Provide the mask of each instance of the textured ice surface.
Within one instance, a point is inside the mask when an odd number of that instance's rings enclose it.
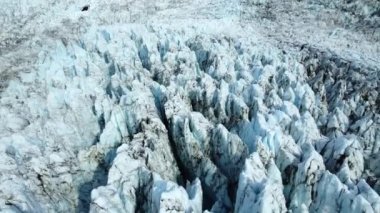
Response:
[[[305,12],[310,11],[310,20],[317,12],[342,14],[355,26],[364,22],[353,18],[365,16],[369,28],[376,37],[378,14],[375,3],[352,1],[350,7],[324,1],[276,4],[271,1],[146,1],[142,2],[128,1],[70,1],[66,2],[40,1],[11,3],[0,0],[1,10],[3,29],[0,34],[0,84],[0,210],[6,212],[273,212],[380,212],[380,134],[379,69],[373,59],[379,45],[360,29],[347,40],[353,41],[362,35],[366,38],[349,49],[338,47],[341,41],[325,33],[327,26],[321,26],[320,37],[329,40],[333,51],[327,50],[327,42],[315,47],[317,37],[299,36],[299,42],[307,41],[305,45],[286,44],[290,38],[310,30],[306,35],[311,35],[318,28],[302,29],[297,23],[293,28],[301,31],[284,37],[281,33],[290,19],[282,9],[300,13],[291,17],[308,22]],[[263,25],[276,26],[276,21],[285,25],[278,31]],[[245,21],[261,21],[251,25]],[[352,28],[340,29],[347,33]],[[353,11],[350,15],[341,11]]]

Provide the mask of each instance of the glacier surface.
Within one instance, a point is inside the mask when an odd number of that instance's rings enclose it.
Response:
[[[366,16],[367,29],[374,30],[373,36],[378,36],[379,4],[354,1],[346,7],[339,1],[294,2],[277,5],[275,0],[227,1],[81,1],[20,1],[12,3],[0,0],[0,4],[8,10],[0,11],[3,27],[0,44],[0,186],[0,211],[7,212],[257,212],[380,212],[380,93],[379,45],[364,31],[342,28],[337,38],[322,30],[319,35],[331,42],[321,42],[315,38],[301,35],[305,26],[294,25],[300,32],[283,36],[286,26],[276,29],[275,22],[287,24],[292,20],[283,9],[294,12],[293,18],[305,17],[307,11],[315,15],[320,12],[327,14],[336,11],[347,16],[345,20],[354,26],[361,24],[360,16]],[[339,42],[349,32],[353,32],[347,42],[353,42],[351,48],[342,48]],[[288,41],[297,36],[302,45]],[[354,43],[361,35],[367,39]],[[341,12],[355,9],[356,13]],[[259,23],[250,25],[246,20]]]

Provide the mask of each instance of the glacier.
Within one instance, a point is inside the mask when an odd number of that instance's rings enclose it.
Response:
[[[0,35],[0,121],[0,212],[256,212],[380,212],[380,107],[379,44],[369,38],[355,44],[356,39],[368,35],[363,32],[354,32],[348,40],[353,47],[342,47],[339,42],[351,29],[341,29],[341,33],[320,32],[318,36],[330,42],[320,42],[304,30],[286,37],[280,32],[288,27],[269,29],[267,24],[288,24],[289,19],[282,7],[293,6],[287,11],[316,13],[357,9],[344,20],[356,26],[355,17],[366,16],[367,28],[379,33],[377,24],[379,4],[355,1],[347,7],[341,1],[310,1],[272,6],[280,2],[263,0],[239,1],[122,1],[36,1],[29,4],[24,0],[12,3],[1,0],[0,4],[12,12],[0,11],[3,31]],[[306,41],[307,45],[289,42],[294,36]],[[247,21],[261,22],[248,26]],[[24,22],[19,30],[15,24]],[[295,18],[307,16],[291,14]],[[301,30],[305,26],[293,26]]]

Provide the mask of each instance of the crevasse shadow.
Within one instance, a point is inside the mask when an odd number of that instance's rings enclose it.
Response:
[[[103,160],[98,166],[94,172],[92,179],[90,181],[86,182],[79,186],[78,205],[75,212],[78,213],[85,213],[89,212],[90,208],[91,196],[91,191],[96,188],[100,186],[104,186],[107,184],[108,178],[108,172],[112,162],[116,155],[116,148],[113,148],[108,152]]]

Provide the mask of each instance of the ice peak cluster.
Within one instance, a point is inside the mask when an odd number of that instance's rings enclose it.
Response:
[[[253,39],[201,33],[192,28],[175,29],[165,26],[127,25],[129,26],[93,28],[82,37],[72,41],[57,41],[54,48],[44,50],[39,54],[36,72],[23,73],[1,93],[0,110],[0,172],[0,210],[17,212],[262,212],[380,212],[380,170],[379,139],[378,75],[367,84],[365,80],[374,72],[346,64],[332,55],[322,55],[316,50],[309,49],[308,56],[300,60],[272,46],[257,42]]]

